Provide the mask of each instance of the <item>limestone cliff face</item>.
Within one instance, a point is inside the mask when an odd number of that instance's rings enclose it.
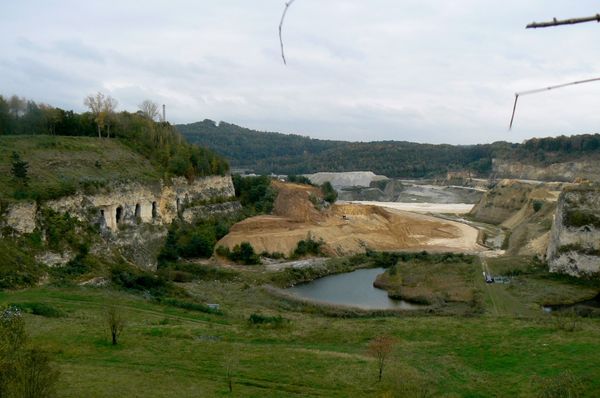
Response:
[[[194,218],[233,213],[239,209],[239,202],[229,202],[205,205],[200,204],[229,199],[236,196],[231,176],[209,176],[189,182],[183,178],[174,178],[168,183],[141,184],[136,182],[115,184],[98,193],[90,194],[79,192],[74,195],[46,202],[39,205],[34,202],[21,202],[10,205],[1,217],[0,224],[9,227],[18,234],[32,233],[39,224],[40,209],[47,208],[74,217],[83,222],[99,226],[103,237],[102,247],[92,248],[98,253],[116,249],[125,257],[142,267],[152,269],[156,268],[156,258],[167,232],[167,227],[178,217],[190,223]],[[47,253],[39,259],[49,265],[64,264],[64,253]],[[56,261],[58,255],[61,261]]]
[[[600,181],[600,162],[597,160],[582,160],[574,162],[554,163],[547,166],[539,166],[501,159],[493,159],[492,164],[494,174],[501,178],[513,178],[533,180],[570,182],[579,179],[585,179],[591,181]]]
[[[230,176],[212,176],[197,179],[190,183],[184,178],[174,178],[171,184],[158,183],[153,185],[144,185],[137,183],[119,184],[112,187],[106,192],[93,195],[88,195],[81,193],[48,202],[44,205],[60,213],[68,213],[82,221],[95,222],[112,231],[116,231],[120,225],[133,225],[139,222],[166,225],[170,224],[183,210],[187,206],[196,201],[209,201],[220,197],[229,198],[235,195],[233,184]]]
[[[583,186],[575,189],[564,190],[559,199],[557,210],[550,234],[550,240],[546,256],[551,271],[569,274],[575,276],[588,276],[600,274],[600,187]]]

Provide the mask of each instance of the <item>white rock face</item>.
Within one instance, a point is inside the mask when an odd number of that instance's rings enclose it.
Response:
[[[34,202],[26,202],[22,203],[17,203],[10,206],[8,208],[5,219],[5,223],[12,228],[18,233],[21,234],[32,233],[36,227],[36,222],[37,204]]]
[[[68,213],[82,221],[94,221],[115,232],[120,224],[151,223],[161,225],[169,224],[176,218],[183,207],[194,201],[206,201],[219,197],[228,198],[235,195],[233,184],[230,176],[210,176],[196,179],[190,184],[185,178],[175,178],[170,185],[157,183],[153,185],[134,183],[120,184],[111,188],[110,192],[91,195],[80,193],[48,202],[44,205],[58,212]]]
[[[559,198],[557,210],[550,234],[550,240],[546,256],[551,271],[569,274],[575,276],[581,276],[600,275],[600,229],[594,220],[600,220],[600,189],[580,189],[576,190],[563,192]],[[588,225],[569,225],[569,220],[574,219],[573,213],[581,219],[590,220]]]
[[[372,181],[387,180],[388,178],[384,176],[377,175],[370,171],[358,171],[356,172],[322,172],[306,175],[313,184],[320,185],[328,181],[331,183],[334,188],[351,187],[358,186],[369,187]]]

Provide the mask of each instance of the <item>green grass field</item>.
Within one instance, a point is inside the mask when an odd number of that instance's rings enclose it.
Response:
[[[495,311],[489,299],[485,299],[486,310],[482,316],[462,317],[419,315],[385,317],[335,318],[301,312],[249,282],[256,274],[246,271],[235,282],[199,281],[182,285],[201,302],[220,303],[224,315],[188,311],[158,304],[141,296],[105,288],[36,288],[0,293],[0,303],[44,303],[61,311],[62,317],[54,318],[26,314],[26,322],[33,342],[50,352],[61,371],[59,390],[61,397],[112,397],[116,396],[191,397],[229,396],[225,368],[230,367],[233,377],[233,396],[266,397],[321,396],[326,397],[403,397],[428,396],[451,397],[531,397],[551,379],[565,371],[570,371],[583,381],[587,397],[596,397],[600,388],[600,319],[580,318],[574,331],[566,331],[556,326],[553,317],[538,311],[517,315],[509,311]],[[367,354],[368,341],[379,335],[391,335],[397,342],[381,381],[377,384],[377,365]],[[128,319],[119,346],[111,347],[103,314],[108,306],[116,306]],[[290,321],[276,327],[250,325],[247,320],[252,313],[282,316]]]
[[[23,160],[29,163],[29,181],[28,195],[50,198],[70,193],[76,188],[92,188],[97,185],[115,181],[133,180],[146,182],[158,180],[161,176],[154,166],[147,159],[128,148],[115,139],[100,139],[92,137],[41,136],[0,136],[0,199],[13,199],[15,186],[11,179],[11,156],[13,151],[18,152]]]

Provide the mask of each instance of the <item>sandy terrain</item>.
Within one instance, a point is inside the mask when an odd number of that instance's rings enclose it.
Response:
[[[288,255],[295,249],[298,241],[309,237],[316,240],[323,240],[325,253],[329,255],[346,255],[364,252],[367,248],[380,251],[391,250],[476,252],[484,249],[476,244],[478,229],[457,222],[444,220],[431,216],[371,205],[341,203],[321,211],[316,210],[308,196],[317,194],[314,188],[296,184],[278,184],[279,195],[275,204],[275,215],[259,216],[247,219],[233,226],[228,234],[217,244],[231,247],[245,241],[250,242],[257,252],[278,252]]]
[[[353,201],[348,203],[353,204],[370,205],[405,211],[420,213],[441,213],[464,214],[469,213],[474,206],[473,204],[457,203],[411,203],[389,202],[361,201]]]

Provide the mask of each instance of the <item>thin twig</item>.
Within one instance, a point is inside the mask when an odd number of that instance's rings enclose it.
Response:
[[[527,25],[526,28],[541,28],[557,26],[562,25],[568,25],[589,22],[594,22],[592,21],[600,22],[600,14],[596,14],[595,16],[579,18],[574,18],[563,20],[557,20],[555,17],[552,21],[539,23],[535,22]]]
[[[534,94],[551,90],[566,87],[568,86],[582,84],[596,81],[600,81],[600,78],[592,78],[590,79],[582,80],[551,86],[543,88],[524,91],[515,94],[515,99],[513,107],[513,110],[509,127],[509,131],[512,127],[513,123],[517,105],[517,103],[519,96]]]
[[[279,26],[279,35],[281,50],[281,55],[285,66],[286,65],[287,65],[285,56],[284,51],[284,45],[282,37],[282,28],[286,14],[289,8],[293,3],[296,0],[289,0],[289,1],[285,3],[285,7],[283,12]]]

